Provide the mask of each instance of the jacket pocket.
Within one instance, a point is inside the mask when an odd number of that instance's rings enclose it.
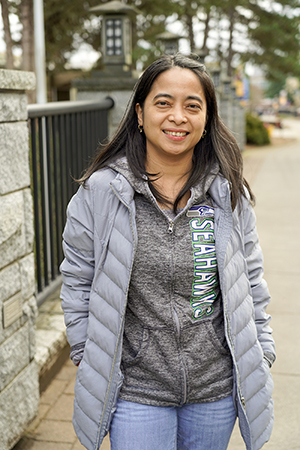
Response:
[[[224,347],[221,340],[217,335],[210,320],[208,321],[203,321],[195,326],[188,327],[182,331],[181,344],[181,351],[183,355],[188,375],[190,387],[190,392],[196,392],[203,393],[203,399],[208,398],[212,398],[221,390],[232,386],[232,358],[229,349]]]
[[[214,349],[224,355],[229,355],[230,351],[226,341],[225,335],[224,333],[224,338],[223,342],[221,341],[219,336],[217,334],[210,320],[205,323],[207,334],[210,339],[211,344],[213,345]]]
[[[149,345],[150,339],[150,334],[149,329],[143,328],[139,341],[138,341],[133,329],[130,336],[127,332],[124,336],[123,343],[123,347],[122,366],[125,368],[133,366],[139,364],[143,358],[147,351]]]

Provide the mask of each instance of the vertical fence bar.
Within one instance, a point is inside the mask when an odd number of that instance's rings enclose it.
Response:
[[[40,224],[40,219],[39,196],[39,191],[38,174],[39,172],[37,153],[36,137],[37,133],[36,122],[37,119],[34,118],[30,119],[31,131],[31,144],[32,166],[32,174],[33,192],[34,214],[35,241],[35,251],[36,273],[38,293],[42,290],[42,284],[41,255],[41,248],[40,241],[41,243]]]
[[[87,133],[88,127],[88,123],[87,112],[84,112],[83,115],[83,136],[84,142],[85,156],[86,164],[88,165],[90,160],[88,144],[88,131]]]
[[[50,244],[48,250],[50,256],[49,261],[49,265],[51,280],[55,280],[56,276],[55,251],[54,238],[54,210],[55,210],[53,202],[54,202],[53,189],[53,154],[51,142],[51,135],[49,125],[50,118],[45,116],[46,146],[47,168],[47,175],[48,197],[48,221],[49,235],[47,241]]]
[[[76,113],[76,132],[77,150],[77,154],[78,170],[77,177],[80,178],[85,167],[84,166],[83,155],[83,151],[81,143],[81,126],[80,113]]]
[[[45,286],[49,285],[48,266],[48,254],[47,249],[48,251],[46,232],[47,223],[46,214],[46,193],[45,188],[46,184],[45,182],[46,162],[43,160],[45,159],[43,137],[43,117],[38,119],[38,127],[39,145],[40,167],[41,184],[40,182],[41,195],[42,229],[43,256],[43,273]]]
[[[71,137],[70,156],[70,177],[72,190],[72,194],[74,194],[77,188],[77,184],[74,180],[78,178],[78,162],[77,151],[76,130],[76,121],[75,114],[71,114],[70,117],[70,133]]]
[[[59,135],[60,157],[60,172],[61,192],[61,196],[62,200],[61,207],[61,217],[65,218],[65,210],[68,199],[67,189],[66,176],[66,169],[65,146],[65,134],[64,117],[65,116],[61,115],[58,117],[59,121]]]
[[[69,115],[65,115],[64,120],[65,118],[65,131],[66,129],[65,138],[65,147],[66,167],[66,177],[67,195],[68,199],[71,198],[72,194],[72,188],[70,180],[71,176],[71,142],[70,121],[70,117]]]
[[[57,274],[58,272],[58,267],[62,259],[61,234],[62,234],[61,215],[60,211],[61,211],[60,205],[61,203],[61,189],[59,169],[60,166],[58,154],[57,137],[57,124],[58,120],[57,116],[52,116],[52,131],[53,153],[54,177],[54,186],[55,208],[55,219],[56,241],[56,254]]]

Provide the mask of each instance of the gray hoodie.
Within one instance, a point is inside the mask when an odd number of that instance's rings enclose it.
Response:
[[[119,397],[126,400],[159,406],[176,405],[195,402],[211,402],[224,398],[232,394],[232,359],[225,339],[223,313],[216,262],[214,232],[214,210],[205,195],[216,174],[212,174],[206,183],[204,194],[200,184],[193,189],[192,198],[188,205],[174,217],[171,211],[163,210],[159,207],[149,188],[147,181],[136,178],[129,168],[126,160],[121,160],[110,166],[124,176],[135,190],[136,217],[138,241],[131,277],[125,321],[122,362],[121,367],[124,377],[124,381]]]

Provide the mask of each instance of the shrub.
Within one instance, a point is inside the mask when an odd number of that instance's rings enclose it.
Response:
[[[259,118],[248,112],[246,115],[246,140],[247,144],[251,144],[259,146],[270,144],[270,140],[268,132]]]

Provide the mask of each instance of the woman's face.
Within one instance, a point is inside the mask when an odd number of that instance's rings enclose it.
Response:
[[[147,157],[161,157],[174,160],[174,158],[185,157],[192,158],[195,145],[199,142],[203,133],[205,127],[207,114],[207,105],[202,86],[200,80],[194,72],[188,69],[175,67],[162,73],[155,81],[150,92],[146,98],[143,108],[137,103],[136,109],[139,125],[143,126],[144,131],[146,138],[146,143]]]

